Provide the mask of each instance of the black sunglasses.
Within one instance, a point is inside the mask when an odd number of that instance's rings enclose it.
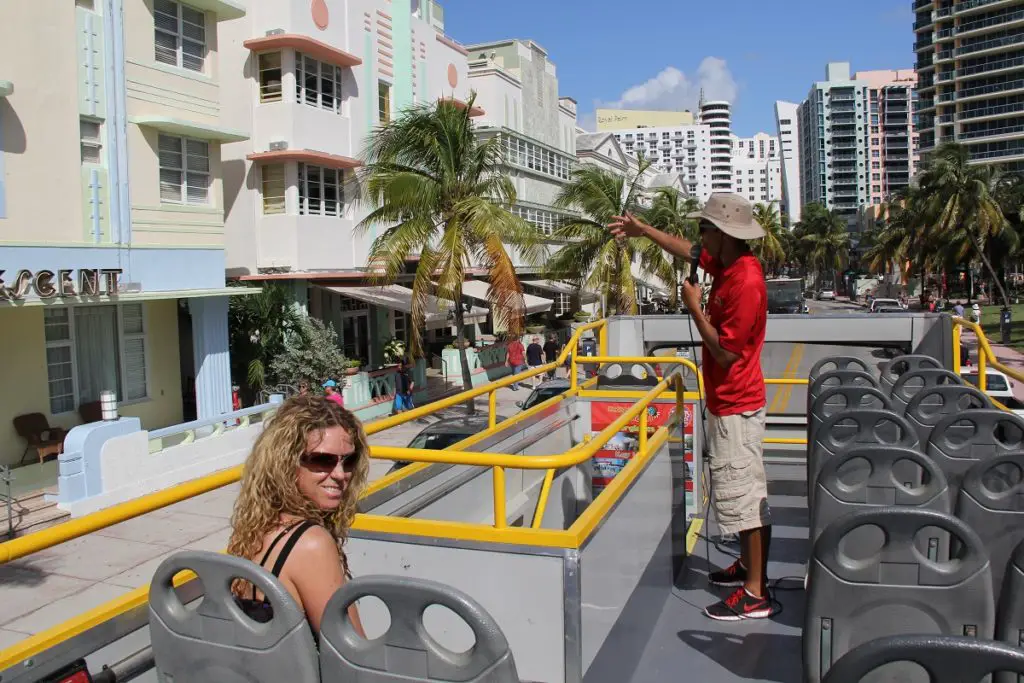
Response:
[[[339,460],[341,460],[343,469],[347,472],[353,471],[358,463],[359,456],[356,452],[343,457],[336,454],[317,452],[304,454],[300,459],[302,465],[311,470],[323,472],[324,471],[332,471],[337,467]]]

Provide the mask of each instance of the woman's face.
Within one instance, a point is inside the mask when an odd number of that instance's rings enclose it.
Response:
[[[323,510],[332,510],[341,505],[358,462],[358,457],[353,439],[343,427],[334,426],[322,431],[312,433],[307,437],[306,450],[301,458],[297,476],[299,491]]]

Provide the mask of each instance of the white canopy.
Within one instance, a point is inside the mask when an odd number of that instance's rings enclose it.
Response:
[[[599,301],[599,296],[592,292],[585,290],[576,290],[575,287],[567,283],[548,280],[534,280],[532,281],[523,281],[523,285],[535,287],[540,289],[570,296],[579,295],[581,304],[585,305]]]
[[[464,295],[480,301],[489,302],[487,297],[488,283],[480,280],[464,281],[462,290]],[[527,315],[543,312],[550,310],[553,304],[552,300],[539,297],[523,293]]]
[[[387,285],[382,287],[349,287],[333,286],[324,288],[341,295],[346,296],[374,305],[406,313],[412,313],[413,290],[397,285]],[[427,302],[426,325],[427,329],[439,329],[451,326],[453,322],[448,315],[453,309],[453,303],[428,295]],[[465,322],[469,324],[485,322],[489,310],[475,306],[466,315]]]

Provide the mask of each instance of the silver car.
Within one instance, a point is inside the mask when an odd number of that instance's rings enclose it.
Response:
[[[445,449],[473,435],[489,429],[488,415],[485,414],[446,419],[431,424],[418,433],[408,444],[407,448],[439,450]],[[396,471],[410,464],[410,461],[396,461],[388,473]],[[498,423],[506,418],[498,415]]]

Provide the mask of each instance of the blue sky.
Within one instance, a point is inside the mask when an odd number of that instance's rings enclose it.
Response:
[[[623,104],[632,109],[693,109],[702,84],[709,96],[734,101],[733,133],[747,137],[759,131],[774,132],[774,102],[780,99],[801,102],[815,80],[823,80],[827,61],[850,61],[852,70],[912,69],[914,64],[911,0],[672,0],[635,0],[626,3],[607,0],[522,0],[499,3],[494,0],[441,0],[445,10],[446,32],[462,44],[508,38],[532,39],[545,48],[556,65],[561,94],[578,100],[581,124],[592,124],[595,106]]]

